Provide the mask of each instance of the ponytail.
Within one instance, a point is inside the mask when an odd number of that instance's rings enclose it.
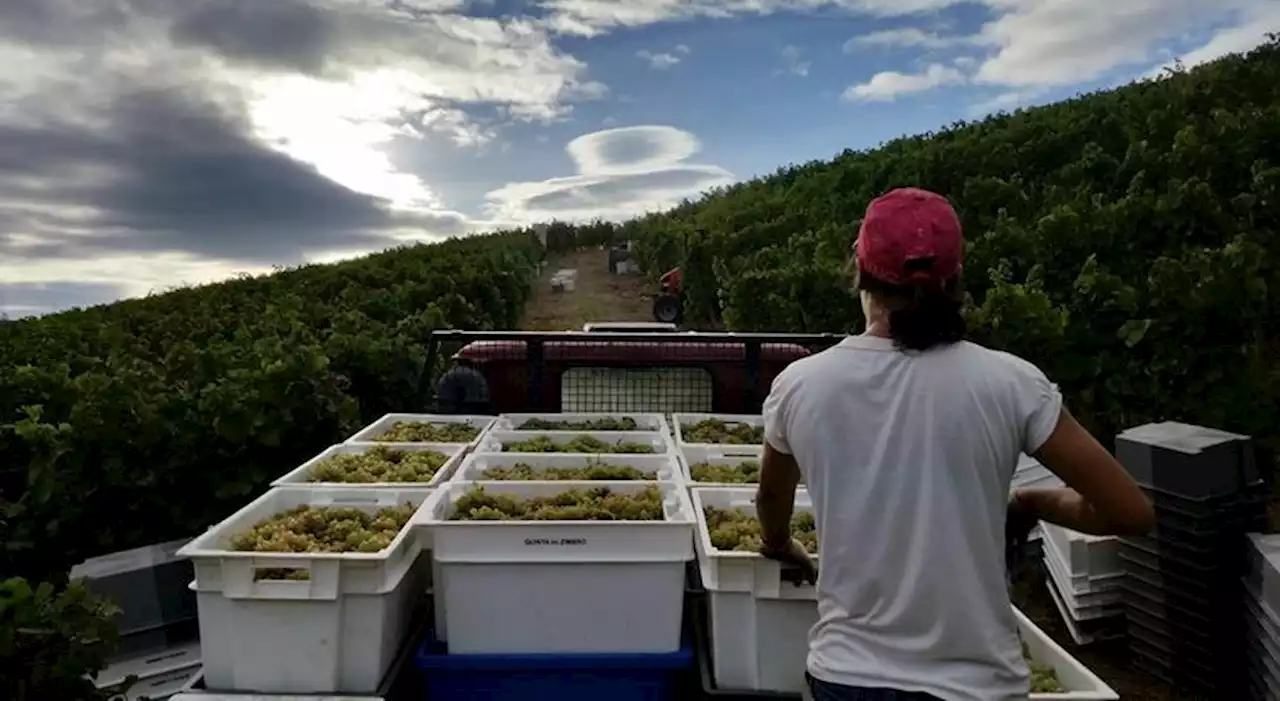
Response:
[[[924,351],[940,345],[947,345],[964,340],[967,330],[962,311],[962,289],[959,275],[939,286],[923,285],[892,285],[860,272],[856,279],[856,289],[868,291],[886,310],[890,336],[896,347],[902,350]]]

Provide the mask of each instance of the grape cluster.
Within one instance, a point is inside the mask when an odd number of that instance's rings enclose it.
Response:
[[[232,536],[230,546],[233,551],[312,553],[361,552],[374,553],[387,548],[417,510],[412,503],[383,508],[372,514],[357,508],[345,507],[317,507],[302,505],[261,521],[248,530]],[[270,579],[306,580],[310,577],[305,569],[273,568],[255,572],[255,580]]]
[[[712,545],[716,550],[758,552],[762,545],[760,524],[756,517],[741,508],[723,509],[712,507],[703,507]],[[812,513],[800,512],[794,515],[791,522],[792,536],[798,540],[809,553],[817,553],[817,539],[816,528]]]
[[[587,435],[581,435],[564,444],[556,443],[548,436],[540,436],[527,440],[504,443],[502,447],[504,452],[585,453],[591,454],[606,453],[628,453],[635,454],[656,452],[652,446],[645,444],[620,442],[612,444]]]
[[[759,483],[760,461],[746,460],[738,463],[726,465],[703,462],[690,465],[690,473],[692,480],[696,482],[745,484],[750,483]]]
[[[1051,667],[1032,661],[1029,649],[1024,642],[1022,646],[1023,655],[1028,665],[1031,675],[1031,693],[1061,693],[1066,691],[1057,676],[1056,670]]]
[[[446,454],[435,451],[409,451],[377,446],[361,453],[335,455],[316,464],[307,481],[314,482],[370,483],[375,482],[429,482],[449,459]]]
[[[517,430],[556,430],[579,431],[633,431],[638,430],[638,424],[633,418],[627,417],[614,418],[610,417],[605,417],[600,419],[579,421],[558,421],[542,419],[529,419],[519,426]]]
[[[764,441],[764,428],[738,422],[729,423],[716,419],[706,419],[691,425],[681,425],[681,435],[686,443],[753,445],[761,445]]]
[[[633,493],[616,492],[606,487],[583,490],[570,490],[548,497],[521,498],[509,495],[488,493],[481,487],[474,488],[457,500],[454,512],[448,520],[529,520],[583,521],[596,520],[655,521],[664,519],[662,494],[655,486],[650,486]]]
[[[371,439],[380,442],[422,442],[445,443],[468,443],[479,435],[480,429],[465,422],[445,422],[441,423],[400,421],[395,423],[389,430]]]
[[[632,480],[657,480],[657,472],[646,472],[631,466],[607,464],[601,461],[588,460],[583,467],[535,466],[521,461],[509,467],[495,467],[484,470],[481,474],[483,480],[551,480],[558,481],[577,480],[581,481]]]

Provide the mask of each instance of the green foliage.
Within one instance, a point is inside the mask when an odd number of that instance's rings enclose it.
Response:
[[[1059,383],[1073,410],[1102,435],[1149,420],[1174,419],[1228,428],[1275,440],[1280,411],[1280,236],[1280,40],[1274,38],[1256,51],[1156,80],[899,140],[862,152],[846,151],[832,161],[798,165],[621,226],[622,237],[634,239],[637,258],[651,275],[683,264],[688,295],[687,318],[695,324],[725,324],[733,330],[810,332],[860,330],[861,313],[844,268],[868,201],[894,187],[919,186],[948,195],[962,217],[969,242],[965,271],[971,338],[1036,361]]]
[[[425,340],[433,328],[510,328],[517,324],[543,252],[526,232],[403,248],[337,265],[314,266],[0,325],[0,540],[6,547],[1,571],[43,582],[64,579],[71,566],[87,557],[200,532],[242,505],[281,473],[386,412],[415,406]]]
[[[11,578],[0,583],[0,695],[8,701],[46,701],[52,699],[83,701],[123,698],[124,688],[98,691],[89,675],[95,675],[105,668],[107,656],[114,650],[119,638],[109,618],[119,612],[114,606],[93,596],[82,584],[74,583],[60,589],[49,583],[43,583],[33,588],[24,578]],[[132,677],[123,683],[126,688],[134,681]]]

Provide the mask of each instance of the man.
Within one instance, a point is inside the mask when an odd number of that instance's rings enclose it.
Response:
[[[817,587],[819,620],[810,633],[806,678],[814,701],[1002,701],[1026,698],[1030,681],[1005,583],[1006,524],[1022,535],[1040,519],[1092,534],[1144,533],[1154,524],[1152,507],[1121,465],[1064,409],[1060,392],[1035,365],[1014,356],[967,342],[961,307],[962,232],[958,218],[945,197],[911,188],[892,191],[872,202],[861,225],[853,261],[867,329],[827,350],[792,363],[775,380],[764,406],[766,440],[757,504],[766,556],[800,567]],[[813,505],[822,567],[820,573],[789,532],[796,487],[802,475]],[[1067,488],[1008,491],[1018,457],[1025,451],[1063,479]]]

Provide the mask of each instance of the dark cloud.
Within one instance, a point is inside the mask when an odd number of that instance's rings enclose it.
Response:
[[[36,47],[74,43],[78,45],[92,46],[107,39],[111,34],[127,25],[132,16],[125,0],[0,0],[0,35]],[[0,70],[11,68],[3,65]]]
[[[394,226],[428,226],[436,233],[460,233],[466,222],[449,213],[425,218],[391,212],[380,199],[351,190],[320,175],[313,168],[267,147],[252,136],[240,106],[188,88],[152,88],[119,94],[109,104],[106,123],[92,130],[73,120],[22,126],[0,124],[0,199],[28,201],[27,207],[8,208],[3,217],[11,231],[15,227],[43,235],[49,242],[26,255],[54,253],[79,257],[98,251],[183,251],[224,259],[261,262],[295,262],[305,250],[377,248],[395,243],[378,232]],[[88,217],[63,212],[91,207]]]
[[[321,73],[325,67],[335,39],[334,14],[323,10],[304,0],[206,0],[201,2],[183,3],[183,10],[171,26],[169,35],[177,43],[203,46],[227,58],[272,69],[292,69],[313,74]]]

